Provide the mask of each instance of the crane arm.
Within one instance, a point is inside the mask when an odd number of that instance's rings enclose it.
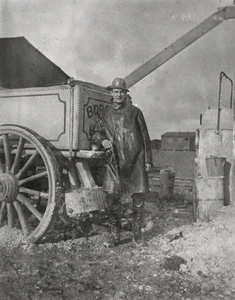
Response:
[[[178,39],[169,46],[145,63],[139,67],[127,76],[125,78],[126,83],[128,88],[129,88],[141,80],[145,77],[163,64],[177,54],[194,42],[217,26],[225,20],[231,19],[235,19],[235,5],[227,6],[221,9],[209,17],[197,26],[187,33]]]

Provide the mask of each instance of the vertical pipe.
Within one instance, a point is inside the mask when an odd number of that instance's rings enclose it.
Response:
[[[218,107],[218,111],[217,128],[217,133],[219,133],[220,123],[220,116],[221,106],[220,108],[221,104],[221,97],[222,81],[223,77],[224,77],[230,81],[231,85],[230,102],[230,108],[232,108],[233,98],[233,82],[222,70],[220,73],[219,91]]]
[[[233,98],[233,82],[231,79],[231,89],[230,102],[230,108],[232,108]]]
[[[220,72],[220,76],[219,87],[219,93],[218,106],[218,110],[217,125],[217,134],[219,134],[220,124],[220,114],[221,110],[220,106],[221,102],[221,86],[223,74],[223,72]]]
[[[74,110],[74,87],[71,87],[70,90],[70,103],[69,120],[69,151],[70,157],[72,157],[73,143],[73,126]]]

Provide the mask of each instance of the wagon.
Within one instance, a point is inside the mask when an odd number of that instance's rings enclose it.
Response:
[[[100,174],[95,174],[102,168],[104,153],[97,151],[91,151],[91,134],[97,113],[110,103],[110,96],[106,89],[92,84],[79,81],[73,81],[69,84],[56,86],[7,90],[1,90],[0,97],[0,224],[21,229],[29,242],[37,242],[43,237],[57,215],[76,218],[83,214],[103,209],[105,204],[105,196],[101,189]]]

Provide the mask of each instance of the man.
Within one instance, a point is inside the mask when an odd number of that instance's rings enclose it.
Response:
[[[110,86],[107,87],[112,96],[111,105],[103,110],[98,116],[92,140],[97,150],[102,149],[108,153],[108,157],[106,166],[103,186],[104,190],[107,194],[107,204],[111,230],[111,240],[108,246],[113,246],[118,245],[120,241],[121,219],[121,206],[120,199],[123,194],[128,193],[132,194],[133,219],[132,223],[133,239],[134,243],[139,243],[141,240],[141,229],[143,225],[144,202],[145,194],[148,193],[148,181],[147,172],[150,168],[152,163],[151,147],[150,140],[146,124],[142,113],[140,109],[134,106],[128,101],[126,96],[128,91],[125,80],[121,78],[115,78]]]

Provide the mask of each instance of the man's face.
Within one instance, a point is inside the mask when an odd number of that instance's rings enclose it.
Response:
[[[113,89],[112,91],[111,89],[111,94],[113,98],[113,102],[118,103],[123,103],[125,99],[126,93],[126,91],[121,89]]]

